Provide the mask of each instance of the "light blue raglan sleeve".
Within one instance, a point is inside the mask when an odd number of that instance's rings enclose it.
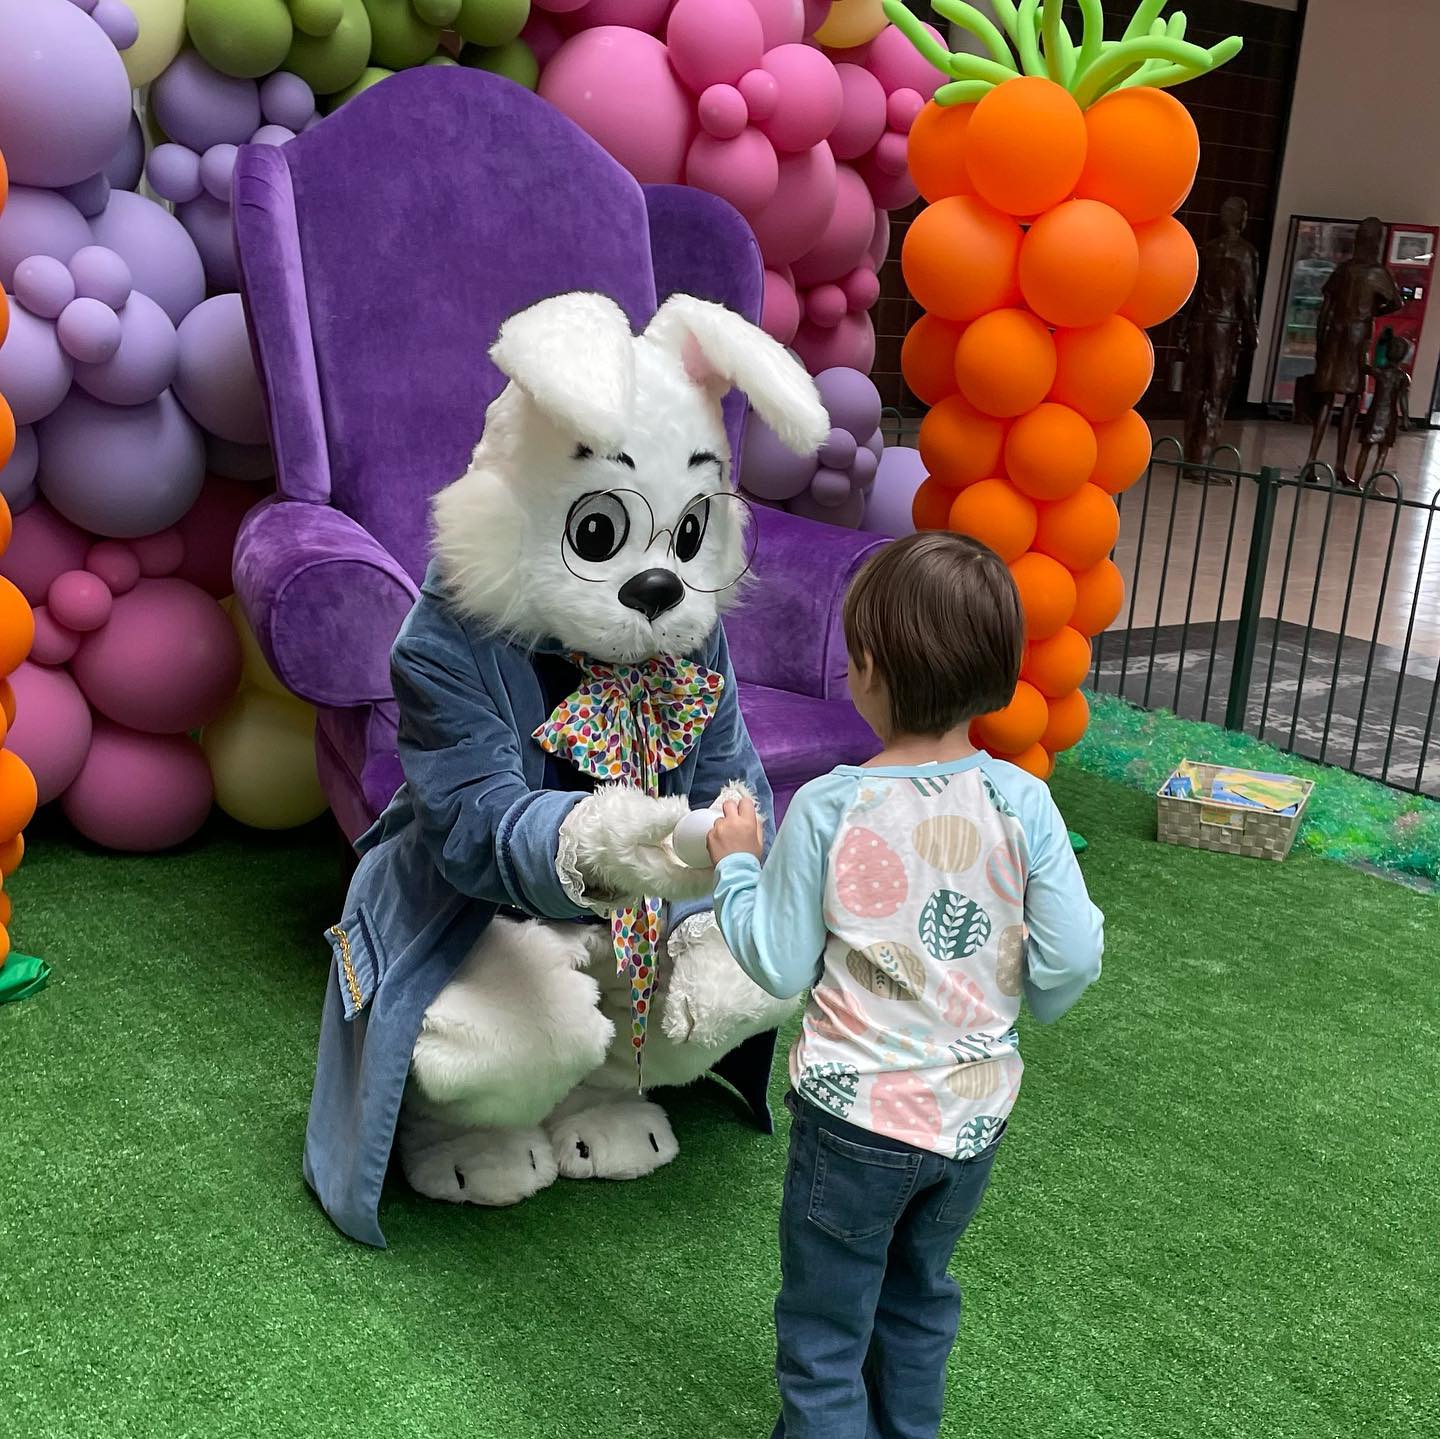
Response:
[[[1100,975],[1104,945],[1103,914],[1091,901],[1064,822],[1046,786],[1013,767],[987,764],[987,772],[1015,811],[1026,834],[1029,862],[1025,899],[1025,920],[1028,931],[1023,987],[1027,1006],[1036,1019],[1048,1025],[1059,1018],[1077,1002],[1087,987]]]
[[[717,868],[714,909],[720,930],[741,968],[761,987],[778,998],[799,995],[818,978],[828,934],[823,911],[829,853],[844,816],[855,796],[856,778],[833,773],[807,784],[795,795],[763,867],[752,855],[728,855]]]

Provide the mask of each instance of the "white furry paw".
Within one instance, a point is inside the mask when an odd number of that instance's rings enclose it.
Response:
[[[692,1045],[721,1055],[751,1036],[780,1026],[796,1011],[799,998],[778,999],[759,987],[742,971],[730,953],[711,914],[695,915],[670,936],[668,943],[669,971],[665,990],[660,999],[660,1025],[666,1036],[676,1044]]]
[[[631,786],[602,787],[575,806],[562,824],[561,849],[584,883],[584,903],[620,905],[645,895],[673,901],[701,898],[712,892],[713,876],[708,870],[696,870],[680,862],[668,844],[671,833],[690,808],[683,797],[651,798]]]
[[[626,1180],[645,1176],[674,1159],[680,1150],[666,1115],[658,1105],[635,1098],[605,1102],[548,1120],[547,1127],[560,1174],[566,1178]]]
[[[411,1187],[426,1197],[444,1202],[499,1207],[517,1204],[553,1183],[559,1171],[548,1135],[541,1128],[513,1129],[498,1128],[459,1130],[422,1121],[408,1124],[402,1117],[399,1141],[402,1169]]]

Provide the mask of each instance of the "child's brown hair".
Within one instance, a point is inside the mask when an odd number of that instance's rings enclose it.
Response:
[[[887,688],[895,733],[932,736],[947,732],[972,717],[998,709],[1009,703],[1019,674],[1024,644],[1023,610],[1012,574],[997,554],[973,539],[948,532],[928,531],[909,536],[885,547],[865,564],[849,588],[842,614],[847,647],[857,666],[868,655]]]

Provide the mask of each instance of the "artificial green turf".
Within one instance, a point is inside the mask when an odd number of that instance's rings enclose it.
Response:
[[[497,1212],[433,1205],[397,1188],[382,1213],[393,1249],[375,1253],[340,1238],[304,1191],[299,1155],[326,952],[317,935],[335,913],[338,866],[325,833],[267,839],[222,828],[183,854],[142,860],[102,856],[42,834],[14,882],[16,942],[55,965],[43,995],[0,1010],[0,1436],[125,1439],[457,1436],[725,1439],[767,1435],[773,1411],[770,1320],[782,1146],[733,1121],[729,1095],[708,1084],[671,1104],[683,1155],[651,1180],[624,1185],[562,1183],[519,1209]],[[1105,977],[1060,1026],[1024,1029],[1027,1079],[989,1198],[956,1260],[969,1300],[952,1370],[947,1435],[1316,1439],[1435,1434],[1440,1410],[1440,1105],[1440,908],[1436,899],[1303,855],[1278,866],[1156,845],[1152,800],[1090,776],[1063,771],[1055,788],[1069,821],[1091,841],[1084,870],[1109,919]]]

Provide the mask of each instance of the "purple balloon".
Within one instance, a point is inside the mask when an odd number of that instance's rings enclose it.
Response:
[[[139,23],[133,12],[122,0],[97,0],[89,12],[118,50],[125,50],[134,45],[139,36]]]
[[[848,529],[858,528],[864,515],[865,503],[864,495],[857,491],[853,491],[838,505],[821,504],[808,492],[790,501],[788,507],[791,513],[809,519]]]
[[[77,362],[99,365],[109,361],[118,351],[121,339],[120,319],[116,311],[97,299],[80,297],[67,306],[56,323],[56,334],[66,353]]]
[[[41,319],[55,320],[77,295],[74,277],[67,266],[50,255],[34,255],[20,262],[16,267],[13,279],[13,293],[16,300],[33,315]]]
[[[199,156],[186,146],[174,143],[167,143],[158,146],[152,151],[146,165],[146,176],[151,186],[161,198],[179,204],[195,199],[203,190]]]
[[[199,175],[202,186],[209,195],[228,206],[231,200],[234,167],[238,151],[237,147],[226,142],[210,147],[200,159]]]
[[[834,427],[817,454],[820,464],[833,470],[844,471],[848,470],[856,456],[857,446],[855,437],[846,430]]]
[[[131,112],[131,87],[119,54],[101,27],[67,0],[27,0],[0,6],[0,145],[11,179],[17,184],[59,188],[85,180],[103,169],[124,142]]]
[[[262,115],[266,122],[285,127],[297,133],[316,113],[315,95],[310,86],[298,76],[285,71],[278,71],[261,82],[259,92]]]
[[[271,124],[259,128],[251,138],[250,143],[277,146],[283,145],[295,138],[295,131],[283,126]]]
[[[36,317],[17,304],[11,308],[9,332],[4,345],[0,347],[0,392],[7,400],[17,425],[32,425],[53,412],[63,401],[70,387],[73,375],[71,358],[62,350],[54,322]]]
[[[762,499],[779,501],[791,499],[808,488],[815,474],[816,460],[814,455],[798,456],[783,445],[758,414],[752,411],[748,416],[739,470],[739,484],[750,494]]]
[[[176,395],[195,421],[210,433],[237,444],[261,444],[269,437],[264,399],[254,364],[242,302],[238,293],[214,296],[195,308],[179,328],[179,363],[174,385]]]
[[[74,205],[85,217],[90,218],[100,213],[108,202],[111,185],[105,172],[100,172],[74,185],[65,187],[59,192]]]
[[[92,242],[91,230],[85,218],[75,206],[60,196],[47,191],[15,185],[11,187],[6,203],[0,213],[0,287],[12,292],[15,270],[19,263],[31,255],[43,254],[67,263],[77,250]]]
[[[76,389],[39,428],[41,490],[56,510],[81,528],[106,537],[129,538],[150,534],[174,524],[194,502],[204,478],[204,449],[202,435],[169,390],[147,404],[125,407],[105,405]]]
[[[882,406],[879,393],[867,375],[849,368],[830,368],[816,375],[816,385],[834,426],[849,432],[858,443],[868,439],[879,426]]]
[[[121,339],[116,353],[101,365],[75,364],[74,382],[96,399],[112,405],[137,405],[155,400],[173,381],[178,361],[178,342],[174,325],[161,307],[143,293],[135,291],[120,313]]]
[[[243,144],[261,124],[260,91],[253,80],[230,77],[211,68],[195,49],[183,51],[151,85],[150,102],[156,119],[167,138],[201,153],[218,143]]]
[[[190,582],[172,578],[141,579],[131,591],[114,599],[108,623],[86,636],[71,663],[72,673],[89,702],[110,720],[147,734],[178,734],[197,729],[220,715],[232,697],[240,681],[241,655],[238,638],[227,616],[214,599]]]
[[[177,326],[205,296],[205,276],[199,254],[182,224],[162,206],[141,195],[119,190],[113,191],[105,212],[90,222],[94,241],[118,252],[130,267],[136,288],[157,302]],[[0,218],[0,227],[8,216],[8,208]]]
[[[69,264],[70,272],[75,281],[77,295],[95,299],[116,310],[123,306],[131,293],[133,282],[129,267],[119,254],[102,246],[91,245],[83,248],[73,256]]]
[[[14,447],[10,458],[4,466],[0,466],[0,492],[14,516],[29,508],[36,495],[35,477],[38,465],[38,443],[32,427],[23,425],[16,428]]]
[[[243,482],[256,484],[268,482],[276,476],[273,455],[268,445],[240,445],[206,433],[206,466],[210,474]]]
[[[205,276],[210,290],[218,292],[234,292],[239,288],[239,268],[235,250],[230,205],[215,199],[206,192],[197,198],[176,208],[176,214],[195,246],[203,262]]]
[[[818,506],[833,508],[843,505],[850,499],[853,489],[849,474],[844,471],[822,467],[816,471],[808,493]]]
[[[25,762],[35,777],[41,805],[58,798],[78,776],[90,747],[92,732],[91,710],[69,673],[26,661],[9,677],[16,700],[16,722],[9,732],[5,743]]]
[[[866,531],[898,538],[914,532],[912,511],[915,494],[928,475],[917,450],[894,445],[884,451],[873,486],[866,497],[863,527]]]
[[[857,450],[850,467],[851,480],[857,488],[866,489],[873,483],[878,469],[878,457],[875,452],[864,446]]]
[[[104,173],[112,188],[133,191],[139,183],[145,164],[145,136],[139,117],[132,111],[125,140],[107,165]]]

